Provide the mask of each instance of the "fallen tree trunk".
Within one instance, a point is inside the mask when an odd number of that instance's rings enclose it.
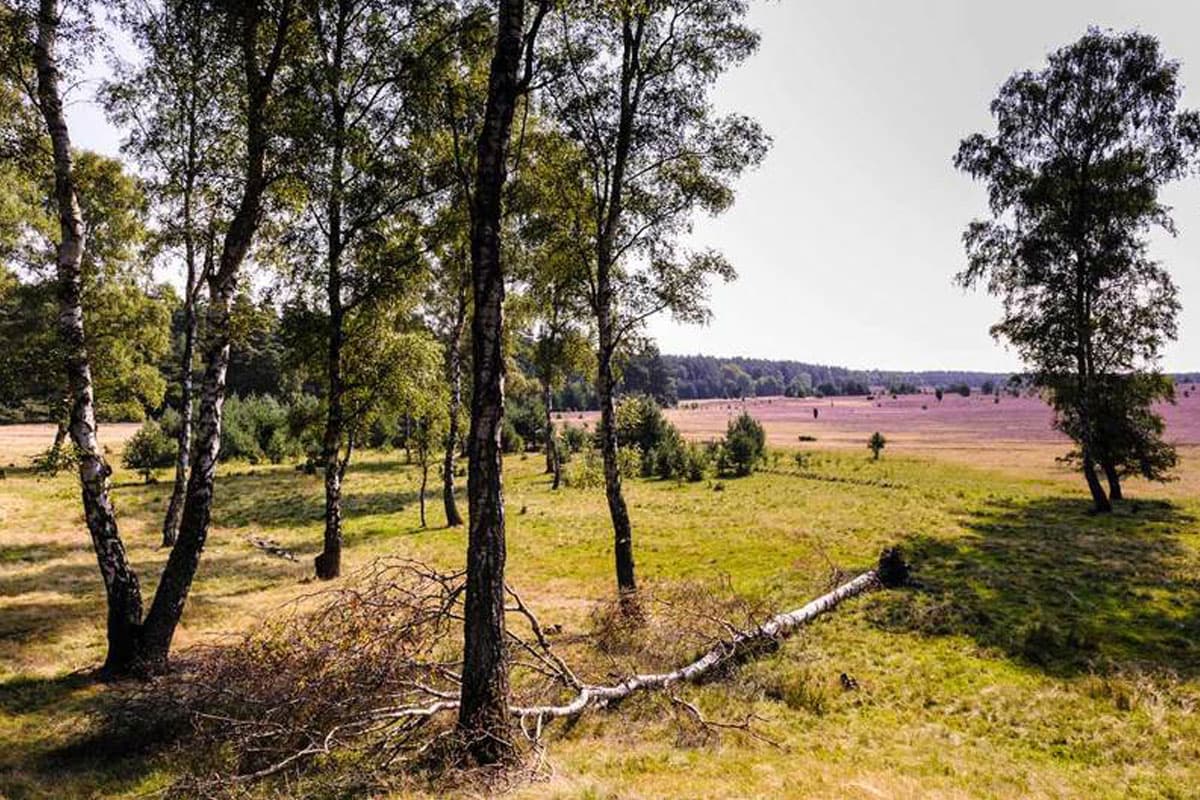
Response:
[[[761,651],[763,647],[784,638],[849,599],[879,586],[895,586],[903,584],[907,578],[907,568],[897,550],[889,549],[884,552],[876,569],[869,570],[798,609],[778,614],[754,630],[739,632],[729,640],[718,644],[694,661],[671,672],[633,675],[615,686],[578,684],[576,696],[565,704],[512,708],[510,712],[522,719],[536,719],[539,727],[544,720],[573,717],[592,707],[601,707],[624,699],[639,691],[664,688],[677,683],[698,682],[724,665],[738,662]]]
[[[577,716],[590,708],[603,707],[622,700],[640,691],[666,688],[684,682],[696,683],[728,664],[737,663],[762,652],[772,644],[788,637],[817,618],[833,610],[843,602],[880,586],[892,588],[905,584],[908,579],[908,568],[897,548],[889,548],[882,553],[876,568],[867,571],[797,609],[777,614],[754,630],[742,631],[713,647],[696,660],[670,672],[633,675],[616,685],[594,685],[581,682],[550,649],[536,620],[516,595],[517,608],[530,622],[538,642],[551,658],[543,664],[554,666],[563,682],[578,691],[571,700],[561,705],[510,706],[510,714],[522,720],[535,720],[539,732],[544,721]],[[458,704],[449,698],[431,704],[381,709],[371,716],[375,719],[396,719],[431,716],[440,711],[456,709]]]

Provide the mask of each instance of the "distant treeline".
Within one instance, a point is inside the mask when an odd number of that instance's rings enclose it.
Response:
[[[848,368],[786,360],[773,360],[737,357],[723,358],[699,355],[691,356],[663,355],[661,359],[673,380],[678,400],[782,395],[802,397],[807,396],[863,395],[878,391],[900,394],[913,394],[925,389],[966,387],[976,390],[1001,386],[1008,380],[1009,374],[951,370],[916,372],[873,370],[853,370]]]

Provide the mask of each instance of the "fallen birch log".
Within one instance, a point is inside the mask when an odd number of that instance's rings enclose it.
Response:
[[[635,675],[615,685],[580,685],[574,698],[564,704],[512,708],[511,712],[521,720],[534,719],[539,730],[545,720],[577,716],[590,707],[601,707],[626,698],[638,691],[664,688],[676,683],[697,682],[723,665],[739,661],[760,651],[763,646],[788,637],[800,628],[834,609],[843,602],[878,586],[895,587],[907,582],[908,570],[898,550],[891,548],[884,551],[876,568],[863,573],[798,609],[778,614],[754,630],[740,632],[730,639],[715,646],[695,661],[670,672]]]

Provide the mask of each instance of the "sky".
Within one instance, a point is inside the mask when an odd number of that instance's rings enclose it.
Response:
[[[1158,37],[1167,56],[1182,61],[1183,106],[1200,106],[1200,4],[1190,0],[1012,0],[985,3],[963,0],[756,0],[749,21],[762,35],[760,51],[722,78],[712,97],[717,108],[756,117],[775,142],[763,165],[740,181],[735,206],[718,219],[697,219],[692,244],[720,248],[739,271],[738,281],[711,290],[712,323],[704,327],[679,325],[666,317],[654,320],[649,328],[664,353],[791,359],[859,368],[1017,370],[1019,359],[987,333],[1001,311],[997,299],[956,287],[951,278],[964,264],[961,233],[970,219],[986,214],[985,188],[952,168],[951,159],[961,139],[972,132],[993,130],[988,108],[1002,82],[1015,70],[1040,67],[1047,53],[1074,40],[1091,25],[1121,30],[1135,28]],[[1200,369],[1200,178],[1166,188],[1163,198],[1175,208],[1178,237],[1155,236],[1151,252],[1174,274],[1183,304],[1177,341],[1165,348],[1163,367],[1174,372]],[[121,137],[89,102],[86,84],[69,108],[77,145],[116,155]]]

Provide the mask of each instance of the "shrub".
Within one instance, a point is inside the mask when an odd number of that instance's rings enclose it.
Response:
[[[874,460],[878,460],[880,453],[886,445],[886,438],[881,433],[877,431],[868,439],[867,447],[872,451]]]
[[[71,470],[78,466],[78,455],[74,446],[70,440],[66,438],[60,446],[56,447],[52,446],[46,450],[32,457],[32,466],[35,473],[41,475],[57,476],[57,472]]]
[[[568,487],[582,489],[594,489],[604,485],[604,478],[602,462],[598,451],[594,448],[588,448],[583,450],[580,458],[574,460],[564,472],[564,482]]]
[[[632,395],[621,399],[616,409],[616,424],[618,444],[622,446],[637,446],[642,453],[651,453],[667,435],[672,426],[668,423],[654,399],[645,395]]]
[[[223,413],[223,424],[220,456],[221,460],[244,459],[255,465],[266,458],[276,463],[291,455],[297,455],[299,451],[287,436],[288,408],[269,395],[242,397],[234,395],[226,400]],[[283,436],[277,436],[276,431],[284,431]]]
[[[718,461],[718,470],[722,475],[746,476],[751,474],[765,456],[765,433],[762,425],[747,412],[744,412],[729,424]]]
[[[573,426],[568,424],[563,427],[561,434],[561,440],[564,446],[562,451],[572,454],[581,452],[587,447],[590,438],[588,433],[584,428],[577,426]]]
[[[684,477],[691,482],[703,481],[712,461],[706,448],[699,446],[694,443],[687,443],[686,448],[686,456]]]
[[[154,469],[172,466],[177,452],[176,442],[168,436],[158,422],[151,419],[142,425],[126,444],[121,462],[126,468],[138,471],[146,482],[150,482]]]
[[[643,455],[641,449],[635,445],[618,447],[617,457],[618,469],[622,478],[631,479],[639,476],[643,469]]]
[[[506,416],[503,422],[501,432],[501,446],[504,453],[517,453],[525,451],[525,439],[519,432],[511,420]]]

